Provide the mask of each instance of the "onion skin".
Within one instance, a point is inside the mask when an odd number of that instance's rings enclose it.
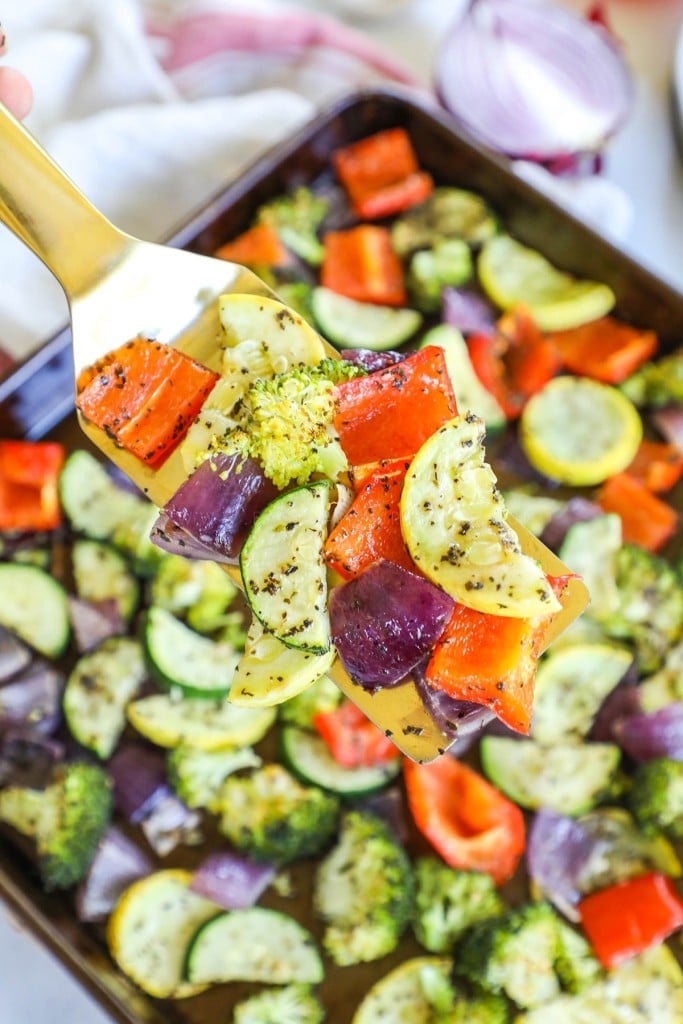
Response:
[[[537,161],[553,171],[582,171],[588,161],[592,173],[595,169],[593,157],[626,120],[633,104],[633,84],[620,49],[604,28],[565,8],[529,0],[472,0],[444,38],[436,60],[436,92],[444,107],[481,143],[513,158]]]
[[[427,580],[389,561],[378,561],[356,578],[334,589],[330,602],[330,618],[333,641],[346,670],[352,679],[370,691],[399,683],[424,659],[445,628],[453,608],[453,601],[446,593]]]

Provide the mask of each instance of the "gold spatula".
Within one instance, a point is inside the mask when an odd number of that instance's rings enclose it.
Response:
[[[247,293],[274,297],[270,289],[252,272],[236,264],[138,240],[118,230],[95,209],[18,121],[0,104],[0,219],[41,259],[61,284],[69,303],[76,373],[138,334],[171,344],[213,369],[220,370],[218,298],[223,293]],[[427,762],[437,757],[449,742],[427,713],[412,682],[371,695],[350,680],[337,659],[330,673],[338,685],[411,759]],[[179,454],[174,454],[155,472],[118,447],[99,429],[81,420],[82,428],[92,442],[158,505],[164,505],[186,477]],[[554,617],[548,642],[580,614],[587,602],[587,592],[581,581],[572,579],[562,599],[563,610]],[[515,524],[525,551],[540,560],[547,574],[562,575],[569,570],[528,532]],[[239,571],[230,570],[240,584]]]

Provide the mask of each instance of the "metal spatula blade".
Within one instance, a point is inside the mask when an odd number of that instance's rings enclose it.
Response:
[[[246,293],[274,297],[272,291],[254,274],[238,265],[139,240],[116,229],[81,193],[27,131],[0,104],[0,219],[41,259],[61,284],[69,304],[76,373],[138,334],[173,345],[212,369],[220,370],[220,328],[217,298],[224,293]],[[412,682],[371,695],[352,682],[337,659],[330,673],[342,690],[413,760],[427,762],[436,758],[450,742],[429,716]],[[164,505],[187,477],[178,452],[173,455],[155,472],[117,446],[101,430],[81,420],[81,426],[94,445],[126,473],[155,504]],[[588,604],[587,590],[579,580],[571,580],[562,600],[563,608],[552,623],[548,640],[566,628]],[[522,527],[517,527],[524,549],[542,562],[546,572],[556,576],[569,572],[566,567]],[[230,571],[238,584],[242,582],[236,569]]]

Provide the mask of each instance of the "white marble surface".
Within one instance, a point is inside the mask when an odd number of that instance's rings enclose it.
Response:
[[[669,91],[674,72],[677,29],[681,19],[681,7],[674,2],[660,8],[651,1],[623,3],[616,0],[607,4],[636,76],[637,89],[636,104],[630,120],[609,148],[605,173],[608,179],[621,186],[633,204],[632,228],[623,242],[624,248],[683,291],[683,167],[674,144],[670,118]],[[108,1024],[110,1019],[35,940],[18,926],[5,907],[0,904],[0,1024],[54,1024],[57,1020],[75,1024]],[[439,37],[459,3],[440,0],[416,0],[394,18],[359,23],[379,41],[388,46],[427,82]],[[325,5],[311,0],[309,6],[319,9]],[[587,3],[573,3],[583,9]]]

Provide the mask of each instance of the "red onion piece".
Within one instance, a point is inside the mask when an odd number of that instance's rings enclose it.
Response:
[[[631,681],[631,673],[637,671],[634,664],[623,679],[607,696],[603,702],[592,724],[589,735],[589,739],[595,742],[618,743],[616,727],[617,723],[625,719],[641,713],[642,709],[639,691],[635,681]]]
[[[107,638],[114,636],[120,636],[126,632],[125,625],[117,601],[112,599],[95,602],[69,595],[68,599],[70,620],[77,649],[79,653],[85,653],[91,651]]]
[[[201,817],[197,811],[191,809],[178,797],[172,793],[166,793],[156,800],[151,808],[140,821],[140,827],[150,846],[159,857],[165,857],[179,845],[196,845],[202,838],[200,827]]]
[[[534,817],[528,835],[526,857],[529,876],[538,885],[545,897],[555,905],[559,911],[572,920],[579,920],[575,907],[582,895],[579,885],[579,880],[590,858],[593,841],[576,820],[548,809],[541,809]]]
[[[571,154],[593,153],[600,150],[608,138],[619,128],[632,108],[633,84],[621,53],[611,36],[596,24],[559,6],[540,4],[535,0],[473,0],[444,39],[437,58],[436,83],[440,101],[469,131],[489,147],[517,158],[526,158],[550,164]]]
[[[55,765],[64,759],[65,751],[63,744],[51,737],[43,736],[25,728],[6,732],[0,739],[0,786],[17,785],[41,790],[50,783]]]
[[[138,845],[128,838],[117,827],[111,826],[106,832],[101,840],[87,873],[76,893],[76,915],[81,922],[100,922],[106,920],[124,891],[134,882],[150,873],[153,866],[151,861]]]
[[[32,660],[32,655],[29,649],[16,637],[8,631],[0,627],[0,684],[13,676],[26,669]]]
[[[665,440],[676,447],[679,451],[683,452],[683,406],[675,405],[653,411],[650,415],[652,422]]]
[[[445,322],[459,330],[465,335],[470,334],[482,333],[488,335],[493,332],[497,315],[492,305],[482,296],[474,292],[453,287],[445,287],[442,292],[442,317]]]
[[[210,560],[224,564],[234,564],[235,559],[224,555],[216,551],[206,544],[202,543],[192,536],[187,530],[172,523],[164,512],[160,512],[152,527],[150,538],[153,544],[168,553],[178,555],[188,559],[201,560]]]
[[[222,851],[211,854],[203,860],[195,872],[190,885],[192,890],[228,910],[246,908],[255,905],[262,894],[275,878],[276,870],[272,865],[265,863],[256,863],[244,857],[228,851]]]
[[[394,351],[377,352],[365,349],[341,350],[340,357],[346,361],[363,368],[369,373],[384,369],[401,361],[406,357],[408,353],[401,353]]]
[[[108,763],[108,770],[114,785],[114,801],[116,810],[130,823],[137,824],[147,817],[158,803],[171,792],[166,776],[165,758],[162,751],[141,743],[130,743],[118,749]]]
[[[628,755],[638,761],[647,761],[655,758],[666,757],[675,760],[683,761],[683,702],[674,702],[654,712],[631,715],[615,722],[614,731],[617,742]]]
[[[356,578],[334,589],[330,602],[330,616],[333,641],[344,666],[352,679],[368,690],[394,685],[402,681],[428,653],[445,628],[453,608],[453,599],[429,581],[389,561],[380,561],[371,566]]]
[[[0,731],[24,726],[32,731],[47,735],[54,733],[61,722],[61,699],[64,686],[64,677],[62,673],[46,663],[38,661],[31,665],[22,673],[0,688]]]
[[[412,674],[413,680],[427,710],[437,726],[449,740],[448,750],[451,755],[460,756],[471,746],[484,728],[495,716],[487,707],[471,702],[456,699],[428,684],[424,675],[425,661],[414,668]]]
[[[245,538],[258,513],[279,493],[274,484],[266,478],[260,466],[250,458],[244,460],[241,456],[219,453],[202,462],[163,508],[170,521],[183,528],[202,544],[214,551],[236,561]]]
[[[585,498],[578,496],[570,498],[564,506],[553,515],[541,533],[541,541],[553,551],[557,552],[562,544],[569,528],[577,523],[590,521],[605,514],[600,505]]]
[[[353,805],[356,809],[373,814],[384,822],[401,844],[407,844],[410,834],[406,810],[405,799],[402,791],[397,785],[369,795]]]

